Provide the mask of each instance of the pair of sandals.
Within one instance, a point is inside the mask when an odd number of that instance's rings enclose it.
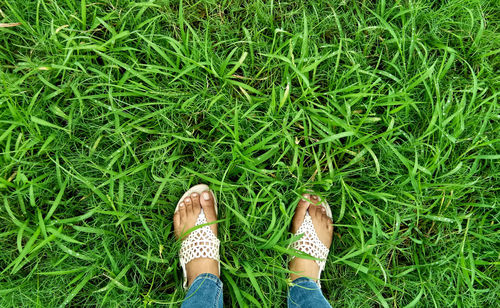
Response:
[[[220,241],[209,226],[205,214],[202,208],[195,224],[195,227],[205,225],[195,229],[182,241],[179,254],[180,264],[182,268],[184,280],[183,285],[187,289],[187,278],[186,265],[191,261],[198,258],[208,258],[218,261],[219,277],[220,275],[220,257],[219,253]],[[304,234],[301,238],[291,244],[292,248],[307,254],[315,258],[319,267],[319,271],[316,283],[321,287],[319,279],[324,268],[329,250],[320,240],[315,230],[311,216],[307,211],[304,220],[294,235]],[[192,187],[181,197],[176,207],[175,211],[176,213],[184,199],[194,193],[201,194],[206,191],[212,194],[214,202],[215,213],[218,215],[218,210],[217,201],[214,194],[206,184],[200,184]],[[324,208],[328,217],[332,220],[332,212],[327,202],[323,200],[320,205]]]

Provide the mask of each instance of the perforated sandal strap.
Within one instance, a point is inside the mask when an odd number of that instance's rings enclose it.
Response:
[[[316,282],[321,289],[320,279],[321,273],[324,269],[327,257],[329,253],[329,249],[324,245],[318,237],[312,221],[312,218],[307,211],[303,222],[295,234],[296,235],[304,234],[299,240],[292,243],[292,248],[305,253],[316,258],[321,260],[315,260],[319,267],[319,272],[318,277]]]
[[[179,254],[180,264],[183,270],[184,278],[184,287],[187,288],[187,281],[186,264],[195,259],[200,258],[208,258],[213,259],[219,262],[220,260],[219,253],[220,241],[213,232],[211,228],[207,225],[193,231],[188,235],[186,239],[182,241]],[[208,223],[205,214],[202,208],[195,224],[197,226]],[[220,271],[220,265],[219,267],[219,273]]]

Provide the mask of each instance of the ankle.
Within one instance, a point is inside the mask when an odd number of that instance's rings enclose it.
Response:
[[[292,281],[298,278],[304,277],[316,280],[319,279],[319,267],[317,263],[313,260],[304,259],[300,258],[294,258],[289,264],[289,269],[294,272],[290,274],[290,278]]]
[[[199,258],[193,260],[186,265],[186,267],[188,286],[190,286],[195,279],[201,274],[208,273],[212,274],[220,278],[218,264],[219,263],[215,260],[207,258]]]

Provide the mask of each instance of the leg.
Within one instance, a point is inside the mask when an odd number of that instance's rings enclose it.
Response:
[[[223,285],[221,281],[218,277],[213,274],[208,273],[204,273],[197,276],[192,283],[184,300],[181,307],[186,308],[206,308],[210,307],[219,308],[223,307]]]
[[[331,307],[322,293],[318,283],[324,262],[320,263],[312,260],[296,257],[289,262],[289,268],[293,273],[289,276],[293,280],[293,284],[289,291],[288,298],[288,307],[300,308],[313,307]],[[325,259],[332,241],[333,231],[332,219],[328,216],[326,208],[322,205],[319,197],[315,195],[305,194],[302,200],[298,203],[292,223],[291,230],[293,234],[301,233],[300,229],[306,218],[313,224],[313,228],[318,240],[322,243],[326,252]],[[305,246],[313,247],[313,243],[306,242],[312,237],[304,237]]]
[[[200,194],[195,192],[184,198],[180,204],[178,210],[174,215],[173,219],[174,225],[174,231],[176,238],[183,240],[187,237],[184,233],[191,228],[194,227],[202,209],[203,209],[207,222],[211,222],[217,220],[216,211],[215,211],[213,194],[208,191],[205,191]],[[211,273],[217,276],[219,275],[219,268],[218,261],[210,258],[196,258],[186,264],[187,286],[190,286],[191,284],[198,275],[204,273]],[[217,224],[210,224],[210,228],[215,236],[217,236]]]
[[[191,188],[190,191],[186,192],[180,201],[173,218],[174,230],[176,238],[182,241],[181,248],[179,254],[185,280],[185,287],[189,286],[187,294],[182,304],[182,307],[212,307],[217,308],[223,306],[222,287],[222,283],[219,277],[220,272],[219,265],[217,231],[217,224],[212,224],[198,229],[186,234],[186,232],[195,226],[217,220],[216,204],[213,193],[208,190],[208,186],[204,185],[198,185]]]

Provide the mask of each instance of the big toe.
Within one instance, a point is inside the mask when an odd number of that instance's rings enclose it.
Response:
[[[314,205],[311,205],[309,209],[309,213],[314,221],[319,219],[320,221],[322,214],[322,207],[321,205],[317,205],[313,204]],[[314,200],[312,200],[316,202],[318,201]]]
[[[303,194],[301,199],[298,203],[295,212],[292,222],[292,232],[295,233],[302,223],[308,210],[311,205],[310,201],[309,203],[310,198],[310,194]]]
[[[201,207],[203,210],[205,214],[207,221],[207,222],[211,222],[217,220],[217,215],[215,209],[215,201],[213,193],[210,191],[203,191],[200,196],[199,200]],[[211,226],[214,231],[215,233],[216,231],[216,226],[217,225],[213,224]]]

